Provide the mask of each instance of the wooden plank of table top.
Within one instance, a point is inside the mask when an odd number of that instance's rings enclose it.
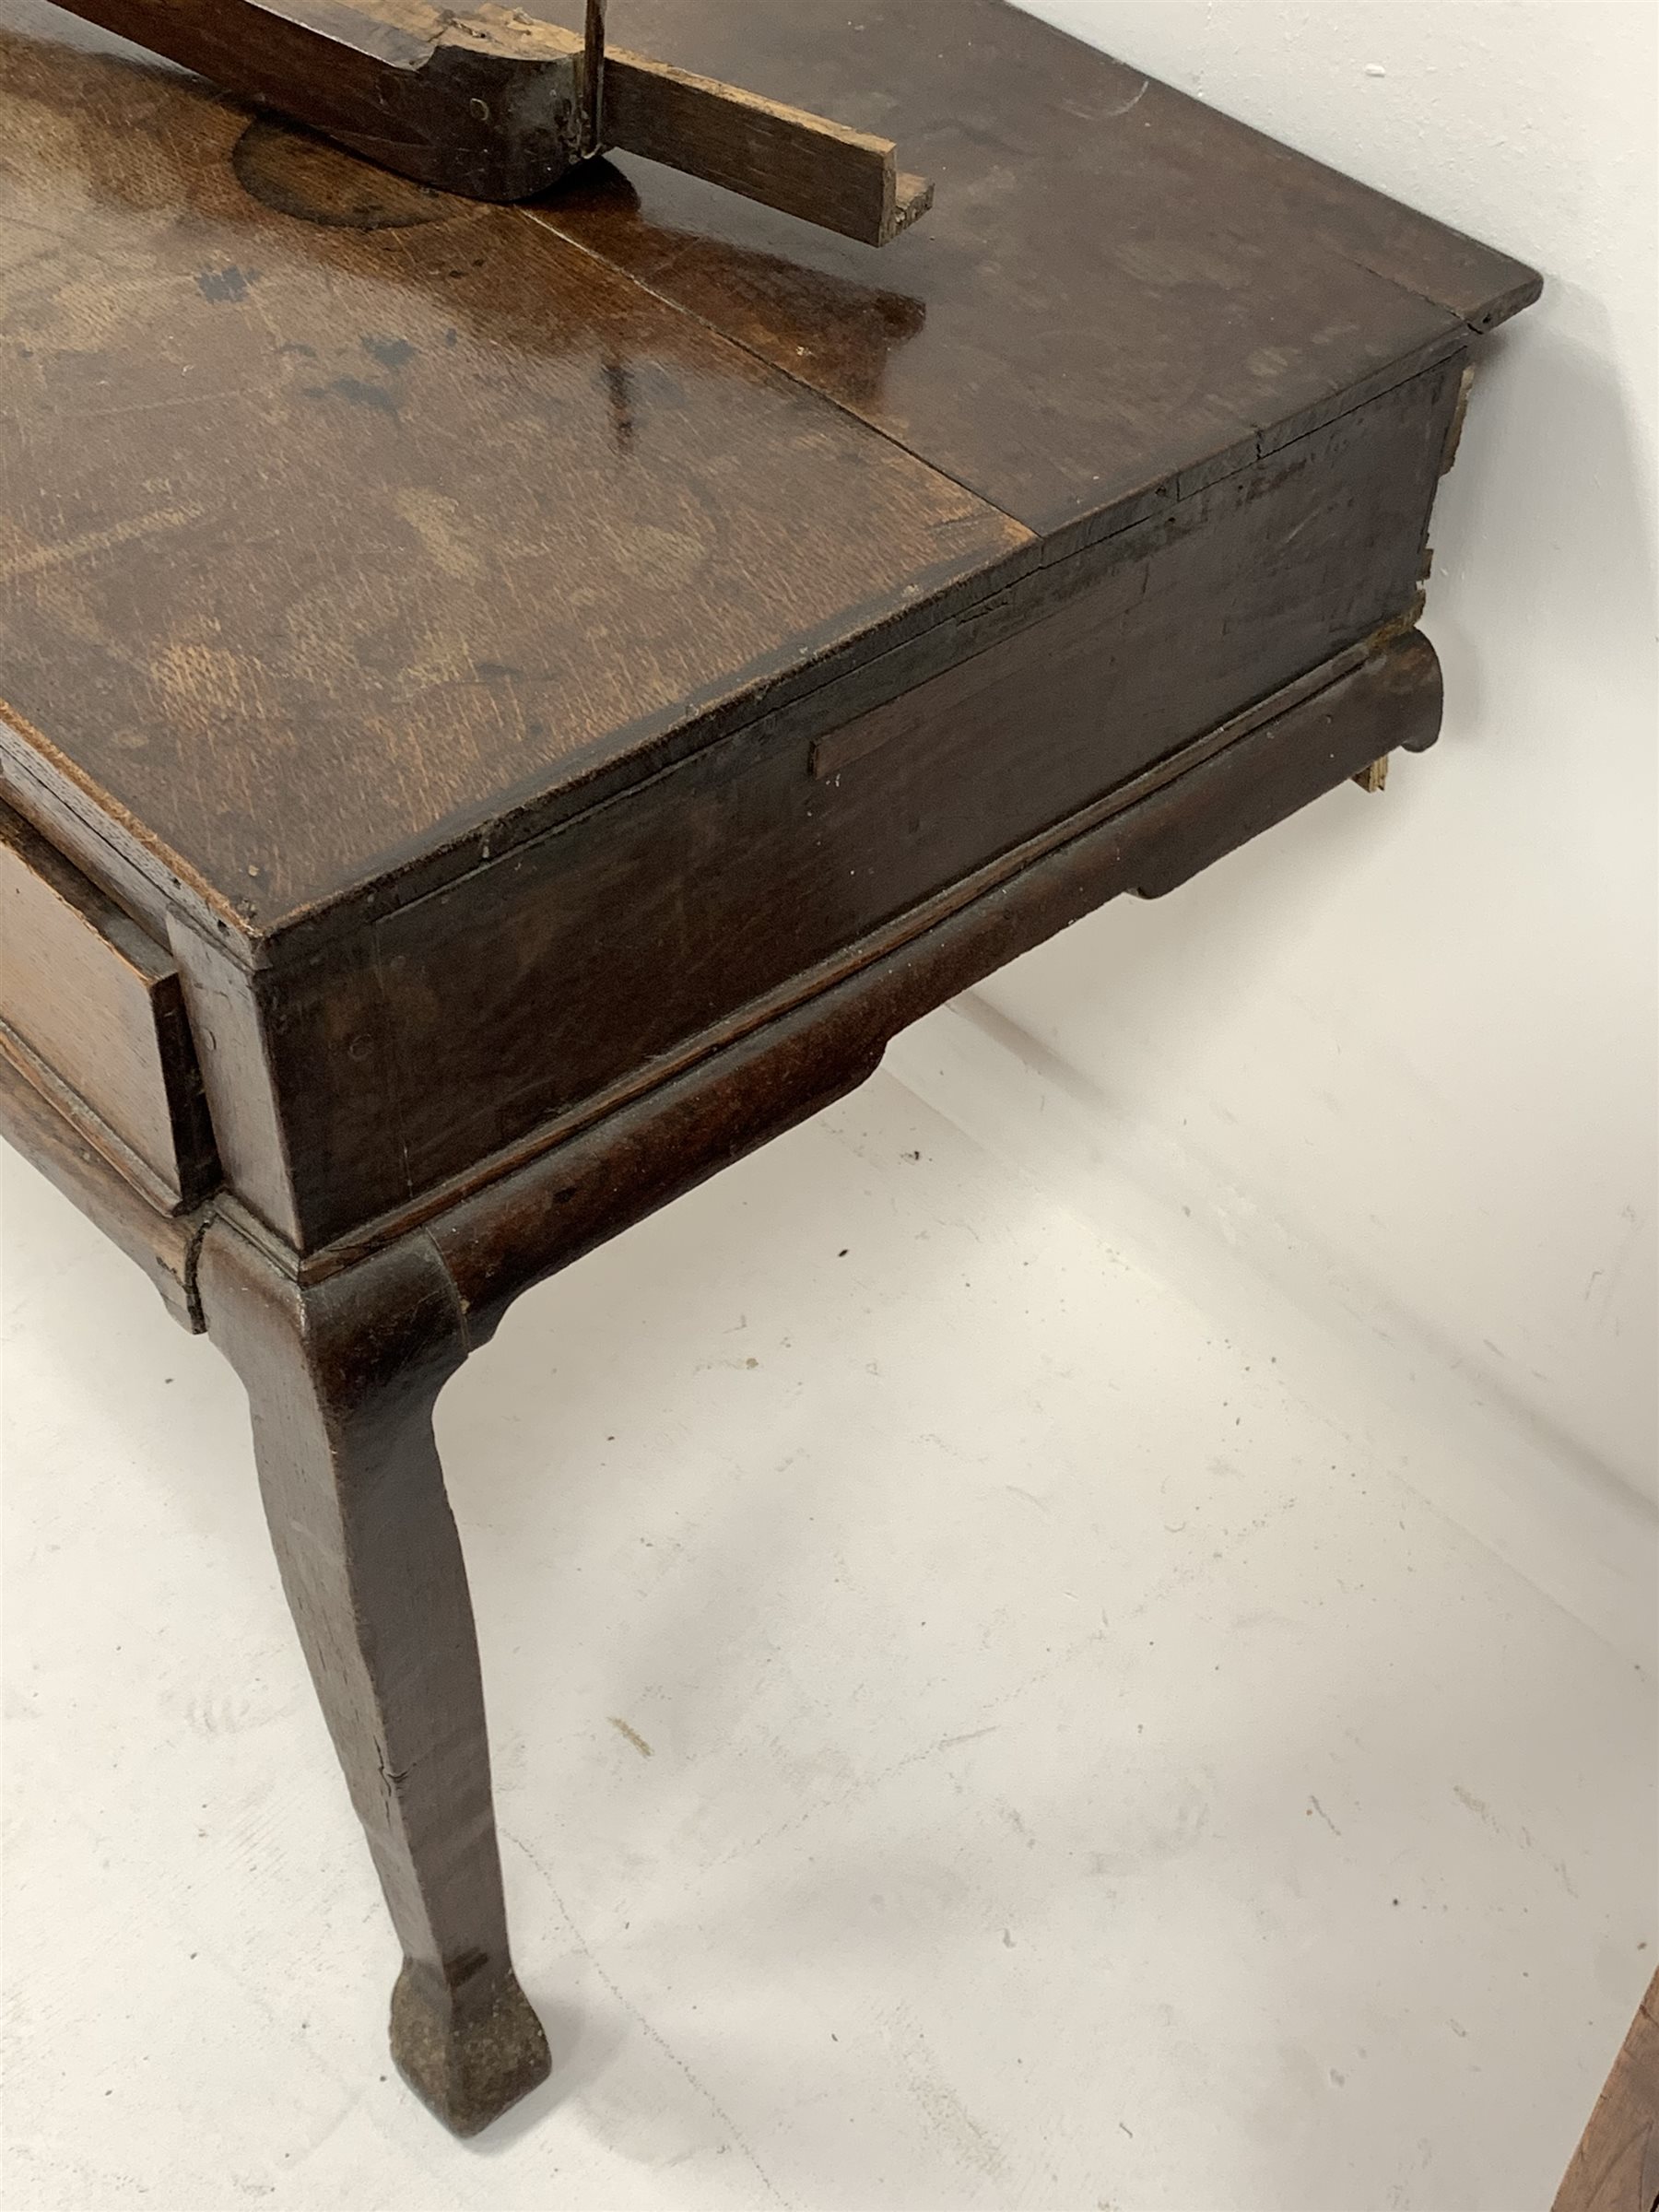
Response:
[[[0,255],[9,394],[31,464],[0,524],[9,596],[1,693],[37,731],[15,757],[171,899],[252,941],[438,853],[459,870],[532,810],[544,821],[598,780],[643,773],[731,714],[932,625],[1045,533],[1044,559],[1126,523],[1406,376],[1526,289],[1529,273],[989,0],[953,0],[951,41],[917,39],[912,10],[873,0],[853,24],[818,0],[629,0],[628,35],[788,97],[913,139],[944,187],[935,213],[880,256],[642,162],[608,190],[523,214],[478,212],[320,148],[332,185],[303,167],[320,149],[247,121],[231,103],[36,0],[0,0],[0,74],[10,135]]]
[[[249,119],[196,80],[115,50],[113,40],[30,0],[2,0],[0,76],[8,143],[0,188],[0,287],[6,398],[28,465],[10,472],[0,516],[0,700],[36,734],[6,740],[118,839],[129,839],[172,896],[250,935],[470,834],[653,738],[918,611],[1029,547],[1029,532],[842,411],[520,214],[432,196],[366,171],[364,189],[404,194],[395,229],[300,220],[253,194],[237,152]]]
[[[1266,430],[1306,427],[1351,391],[1435,340],[1512,312],[1538,289],[1534,272],[995,0],[628,0],[612,28],[628,44],[898,139],[906,163],[935,181],[933,210],[873,264],[865,250],[630,157],[573,177],[537,215],[890,434],[1041,533],[1085,523]],[[530,0],[533,12],[576,22],[581,0]]]
[[[523,1140],[629,1075],[694,1049],[708,1030],[907,914],[988,859],[1105,794],[1402,615],[1416,594],[1425,520],[1460,379],[1453,361],[1078,559],[1063,581],[1046,571],[959,622],[936,672],[872,670],[699,750],[617,803],[596,806],[422,898],[407,900],[303,961],[285,960],[259,994],[275,1009],[245,1053],[276,1097],[282,1143],[216,1091],[215,1115],[237,1190],[302,1250],[313,1248]],[[194,951],[188,970],[223,1051],[232,1036],[239,970],[210,974]],[[820,736],[841,765],[814,774]]]
[[[1653,2212],[1659,2202],[1659,1974],[1654,1974],[1554,2200],[1553,2212]]]

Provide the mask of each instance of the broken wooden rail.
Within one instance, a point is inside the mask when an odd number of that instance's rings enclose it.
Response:
[[[931,183],[899,171],[893,143],[640,54],[606,48],[604,0],[589,0],[582,35],[488,3],[460,16],[420,0],[68,0],[71,11],[205,75],[237,95],[296,119],[383,166],[433,187],[485,200],[515,201],[547,191],[578,163],[610,148],[640,154],[867,244],[885,245],[932,203]]]

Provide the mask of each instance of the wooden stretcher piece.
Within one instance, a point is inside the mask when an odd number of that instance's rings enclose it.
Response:
[[[437,188],[494,202],[524,199],[547,190],[578,163],[609,148],[638,153],[870,245],[886,244],[930,206],[932,184],[899,171],[893,143],[643,56],[606,48],[604,0],[589,0],[584,36],[489,2],[459,16],[423,0],[72,0],[71,11],[205,75],[234,93],[294,118],[387,168]]]

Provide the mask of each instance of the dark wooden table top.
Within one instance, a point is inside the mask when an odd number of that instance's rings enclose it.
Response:
[[[939,189],[927,220],[878,254],[640,161],[620,161],[539,206],[511,210],[441,198],[287,135],[194,78],[35,0],[0,0],[0,330],[7,429],[0,499],[6,749],[174,902],[250,950],[317,909],[369,897],[404,868],[462,875],[504,833],[549,819],[910,633],[1349,406],[1525,302],[1527,271],[993,1],[629,0],[618,38],[891,135]]]

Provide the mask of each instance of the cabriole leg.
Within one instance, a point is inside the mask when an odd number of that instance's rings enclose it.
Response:
[[[466,2136],[485,2126],[549,2073],[547,2038],[516,1981],[509,1955],[477,1650],[465,1567],[432,1432],[432,1405],[466,1350],[455,1294],[433,1246],[417,1235],[320,1286],[301,1289],[235,1228],[216,1222],[205,1239],[199,1278],[208,1328],[248,1389],[260,1486],[281,1573],[302,1647],[406,1955],[390,2007],[393,2057],[411,2085],[450,2129]]]

